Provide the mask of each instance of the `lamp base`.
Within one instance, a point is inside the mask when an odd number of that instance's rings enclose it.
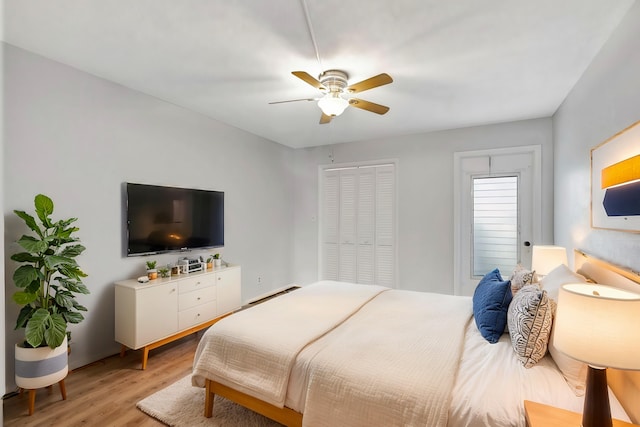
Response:
[[[606,368],[596,368],[589,365],[587,376],[582,425],[584,427],[612,427],[612,421],[610,408],[606,372]]]

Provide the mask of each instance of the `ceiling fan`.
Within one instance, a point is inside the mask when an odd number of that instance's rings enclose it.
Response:
[[[319,90],[325,95],[319,98],[311,98],[272,102],[269,104],[275,104],[300,101],[318,101],[318,105],[322,112],[320,124],[325,124],[330,122],[332,118],[341,114],[350,105],[354,107],[376,113],[381,115],[389,111],[389,107],[356,98],[350,98],[348,95],[379,87],[393,82],[392,78],[387,74],[383,73],[352,85],[348,85],[348,76],[346,72],[339,70],[327,70],[320,74],[317,80],[305,71],[293,71],[292,74]]]

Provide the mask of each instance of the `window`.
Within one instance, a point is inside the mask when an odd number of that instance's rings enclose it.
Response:
[[[473,275],[477,277],[483,275],[497,267],[502,272],[512,271],[519,260],[518,251],[519,247],[518,238],[518,176],[506,176],[504,177],[487,177],[473,178],[473,247],[472,251],[473,263]]]

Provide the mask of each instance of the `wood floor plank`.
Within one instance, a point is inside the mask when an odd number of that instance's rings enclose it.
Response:
[[[197,344],[201,334],[196,334],[184,338],[151,351],[147,369],[141,370],[141,351],[130,351],[122,358],[118,354],[70,372],[65,381],[67,393],[67,400],[63,402],[58,388],[54,387],[50,392],[46,389],[37,390],[35,412],[32,416],[28,416],[27,395],[12,397],[4,400],[4,427],[18,426],[22,427],[39,426],[132,426],[155,427],[164,425],[140,411],[134,406],[138,401],[169,385],[190,373]]]

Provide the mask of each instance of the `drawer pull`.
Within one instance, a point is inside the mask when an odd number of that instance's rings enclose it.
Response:
[[[201,298],[202,297],[198,297],[197,300],[199,301]]]

